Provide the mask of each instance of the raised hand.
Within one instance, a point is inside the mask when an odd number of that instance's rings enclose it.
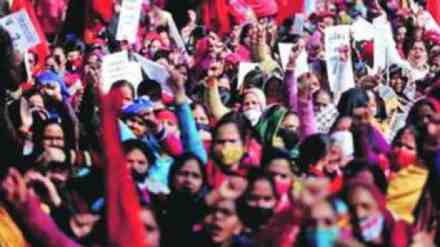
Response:
[[[37,172],[33,171],[30,171],[26,173],[25,178],[26,184],[30,185],[31,187],[31,191],[34,195],[39,196],[33,187],[34,185],[39,184],[43,186],[46,191],[44,191],[48,194],[42,196],[47,196],[47,200],[48,198],[50,204],[56,207],[60,206],[62,201],[60,196],[53,182],[48,178]]]
[[[232,176],[234,177],[229,177],[219,188],[219,192],[222,197],[222,198],[226,199],[235,200],[241,196],[243,194],[247,187],[247,180],[244,178],[237,176]]]
[[[174,67],[169,66],[171,67],[167,68],[169,69],[170,77],[170,86],[174,94],[176,104],[180,104],[186,102],[187,98],[185,90],[185,86],[186,80],[185,76],[178,70]]]
[[[290,52],[289,59],[286,70],[294,70],[296,66],[297,62],[298,59],[301,53],[304,49],[304,42],[302,39],[298,41],[298,43],[293,46]]]
[[[16,168],[10,168],[6,176],[3,180],[1,185],[1,189],[5,192],[5,198],[7,202],[16,207],[17,207],[28,201],[28,192],[24,178]]]

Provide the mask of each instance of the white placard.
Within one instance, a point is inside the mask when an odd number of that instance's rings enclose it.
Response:
[[[388,86],[384,85],[380,85],[378,88],[379,96],[386,102],[390,102],[394,100],[398,100],[398,96],[392,88]]]
[[[33,47],[37,45],[41,42],[37,33],[26,11],[22,10],[6,16],[0,19],[0,25],[7,30],[10,35],[13,42],[14,47],[19,51],[24,52]]]
[[[142,74],[139,65],[135,65],[136,62],[130,62],[128,59],[128,54],[125,50],[121,52],[115,53],[105,56],[102,61],[102,70],[103,88],[102,88],[105,93],[109,91],[113,83],[120,80],[126,80],[130,82],[133,86],[137,86],[142,80]]]
[[[364,19],[363,18],[359,18],[351,25],[351,29],[352,35],[354,40],[359,41],[367,40],[371,40],[374,38],[375,34],[375,29],[374,25],[373,25]]]
[[[347,61],[341,61],[341,48],[349,49],[349,54],[351,54],[350,37],[350,26],[346,25],[340,25],[338,26],[329,27],[325,29],[325,54],[327,69],[327,74],[330,87],[331,91],[336,95],[336,99],[343,92],[355,86],[352,65],[351,55],[349,55]]]
[[[304,32],[305,17],[304,14],[295,14],[294,22],[294,26],[292,28],[292,32],[293,34],[297,34],[302,36]]]
[[[168,83],[168,82],[170,75],[168,71],[165,67],[160,64],[146,58],[136,53],[132,55],[134,55],[134,59],[138,62],[142,70],[149,79],[156,81],[161,84],[162,89],[170,93],[172,92]]]
[[[239,65],[238,77],[237,88],[240,89],[241,89],[242,86],[246,75],[251,71],[259,67],[259,63],[241,62]]]
[[[295,73],[296,77],[298,77],[305,73],[309,72],[308,59],[307,53],[305,49],[303,49],[298,58],[295,69]],[[279,43],[279,51],[282,67],[285,70],[288,64],[289,60],[289,59],[293,45],[292,43]]]
[[[382,25],[383,26],[377,26],[375,30],[376,30],[374,38],[374,61],[373,72],[378,72],[379,70],[387,68],[387,45],[388,41],[387,36],[388,29],[387,27]]]
[[[116,36],[116,39],[121,41],[125,40],[131,43],[135,43],[137,36],[139,23],[141,14],[142,4],[142,0],[123,0],[121,7],[119,19]]]

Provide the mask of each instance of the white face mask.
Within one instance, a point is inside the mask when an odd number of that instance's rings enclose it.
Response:
[[[242,113],[248,118],[248,120],[251,122],[252,126],[255,126],[258,122],[262,114],[263,113],[259,110],[257,109],[250,109]]]
[[[26,140],[23,147],[23,152],[22,150],[23,155],[30,155],[33,151],[33,142],[32,142],[28,140]]]

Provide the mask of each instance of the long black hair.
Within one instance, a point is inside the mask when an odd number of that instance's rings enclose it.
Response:
[[[331,142],[330,137],[325,134],[315,134],[308,137],[300,144],[299,149],[300,154],[298,159],[300,168],[301,168],[302,172],[307,173],[312,165],[316,164],[320,160],[326,156],[330,148]]]
[[[151,164],[155,163],[157,159],[152,149],[144,142],[140,140],[135,139],[131,139],[126,141],[122,143],[122,147],[124,154],[127,154],[134,150],[138,150],[142,152],[146,157],[149,163],[149,167]]]
[[[180,156],[176,158],[173,164],[170,169],[168,176],[168,187],[170,188],[171,192],[175,191],[174,180],[175,177],[177,172],[180,171],[187,161],[194,160],[196,161],[198,167],[201,172],[202,178],[202,183],[201,190],[208,187],[207,186],[207,176],[205,168],[205,165],[201,159],[196,155],[192,153],[185,153]]]

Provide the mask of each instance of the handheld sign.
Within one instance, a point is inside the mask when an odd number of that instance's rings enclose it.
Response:
[[[142,0],[123,0],[120,13],[119,20],[117,28],[116,39],[120,41],[126,40],[131,43],[135,43],[137,36],[139,23],[141,14]]]
[[[303,49],[298,58],[295,69],[295,73],[296,77],[298,77],[305,73],[309,72],[308,59],[307,53],[305,49]],[[282,67],[285,71],[288,64],[293,45],[292,43],[279,43],[279,52]]]
[[[325,42],[325,55],[327,67],[327,71],[328,79],[331,91],[337,96],[343,92],[355,86],[352,67],[350,39],[350,26],[344,25],[327,27],[324,32]]]
[[[109,91],[113,83],[120,80],[126,80],[132,84],[135,88],[142,80],[142,74],[139,65],[135,62],[130,62],[128,59],[128,55],[126,51],[115,53],[105,56],[102,61],[102,70],[103,86],[103,90],[105,93]]]
[[[11,38],[13,42],[14,48],[24,53],[29,49],[37,45],[41,42],[29,17],[26,11],[22,10],[6,16],[0,19],[0,25],[9,33]]]

